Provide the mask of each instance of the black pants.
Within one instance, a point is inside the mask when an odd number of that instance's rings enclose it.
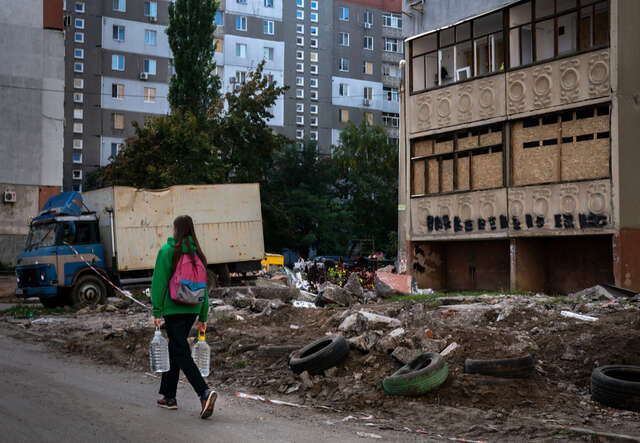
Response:
[[[179,373],[181,369],[188,380],[193,387],[198,396],[202,396],[208,387],[192,358],[189,345],[187,339],[190,331],[196,319],[197,314],[173,314],[164,316],[166,332],[167,332],[170,363],[170,370],[162,374],[160,390],[159,393],[168,398],[175,398],[179,379]]]

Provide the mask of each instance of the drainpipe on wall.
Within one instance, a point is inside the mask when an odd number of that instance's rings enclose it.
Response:
[[[398,273],[406,273],[408,260],[407,248],[408,240],[407,235],[408,231],[407,220],[408,211],[406,182],[406,110],[405,89],[404,85],[405,79],[404,71],[406,62],[402,59],[399,63],[401,77],[400,86],[400,119],[398,155],[398,234],[397,239],[398,243],[397,260],[396,266]]]

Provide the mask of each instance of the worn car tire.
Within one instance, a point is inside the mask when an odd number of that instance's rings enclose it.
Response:
[[[390,376],[384,378],[382,384],[385,391],[389,394],[395,395],[416,396],[424,394],[440,386],[446,379],[448,375],[448,366],[440,354],[436,353],[424,353],[415,358]]]
[[[73,287],[71,294],[72,305],[76,308],[80,308],[88,306],[93,306],[105,303],[107,291],[105,285],[99,276],[95,275],[86,275],[79,278]]]
[[[640,366],[624,365],[606,365],[593,370],[591,377],[591,391],[592,399],[608,406],[620,409],[635,411],[640,411]]]
[[[315,341],[300,349],[292,353],[289,360],[289,366],[292,371],[297,374],[307,371],[311,374],[318,374],[325,370],[340,364],[347,356],[350,349],[348,344],[342,335],[332,335]]]
[[[489,360],[483,360],[465,359],[464,372],[471,374],[478,374],[501,377],[512,378],[525,378],[530,375],[534,368],[534,363],[531,355],[516,358]]]

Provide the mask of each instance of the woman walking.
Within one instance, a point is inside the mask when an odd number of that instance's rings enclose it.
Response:
[[[170,283],[179,265],[183,266],[182,255],[187,255],[186,262],[194,266],[202,264],[206,270],[206,258],[195,235],[193,222],[190,216],[182,215],[173,220],[174,236],[169,238],[166,244],[162,246],[158,254],[153,274],[151,291],[154,323],[158,328],[164,320],[169,346],[170,371],[163,373],[159,393],[164,397],[157,401],[158,406],[173,410],[177,409],[176,392],[181,369],[200,399],[202,407],[200,417],[204,419],[212,415],[217,396],[216,392],[208,387],[192,358],[187,338],[192,327],[197,318],[196,328],[205,332],[209,305],[208,296],[204,289],[204,298],[200,304],[185,304],[175,300],[170,293]]]

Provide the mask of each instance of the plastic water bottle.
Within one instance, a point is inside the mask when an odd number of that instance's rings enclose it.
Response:
[[[199,331],[198,342],[193,346],[192,351],[192,357],[194,361],[199,369],[202,376],[207,377],[210,373],[210,346],[206,343],[205,338],[205,334],[203,331]]]
[[[154,336],[150,343],[150,365],[152,373],[160,373],[169,371],[170,367],[168,344],[168,342],[162,335],[160,330],[157,326],[156,328]]]

